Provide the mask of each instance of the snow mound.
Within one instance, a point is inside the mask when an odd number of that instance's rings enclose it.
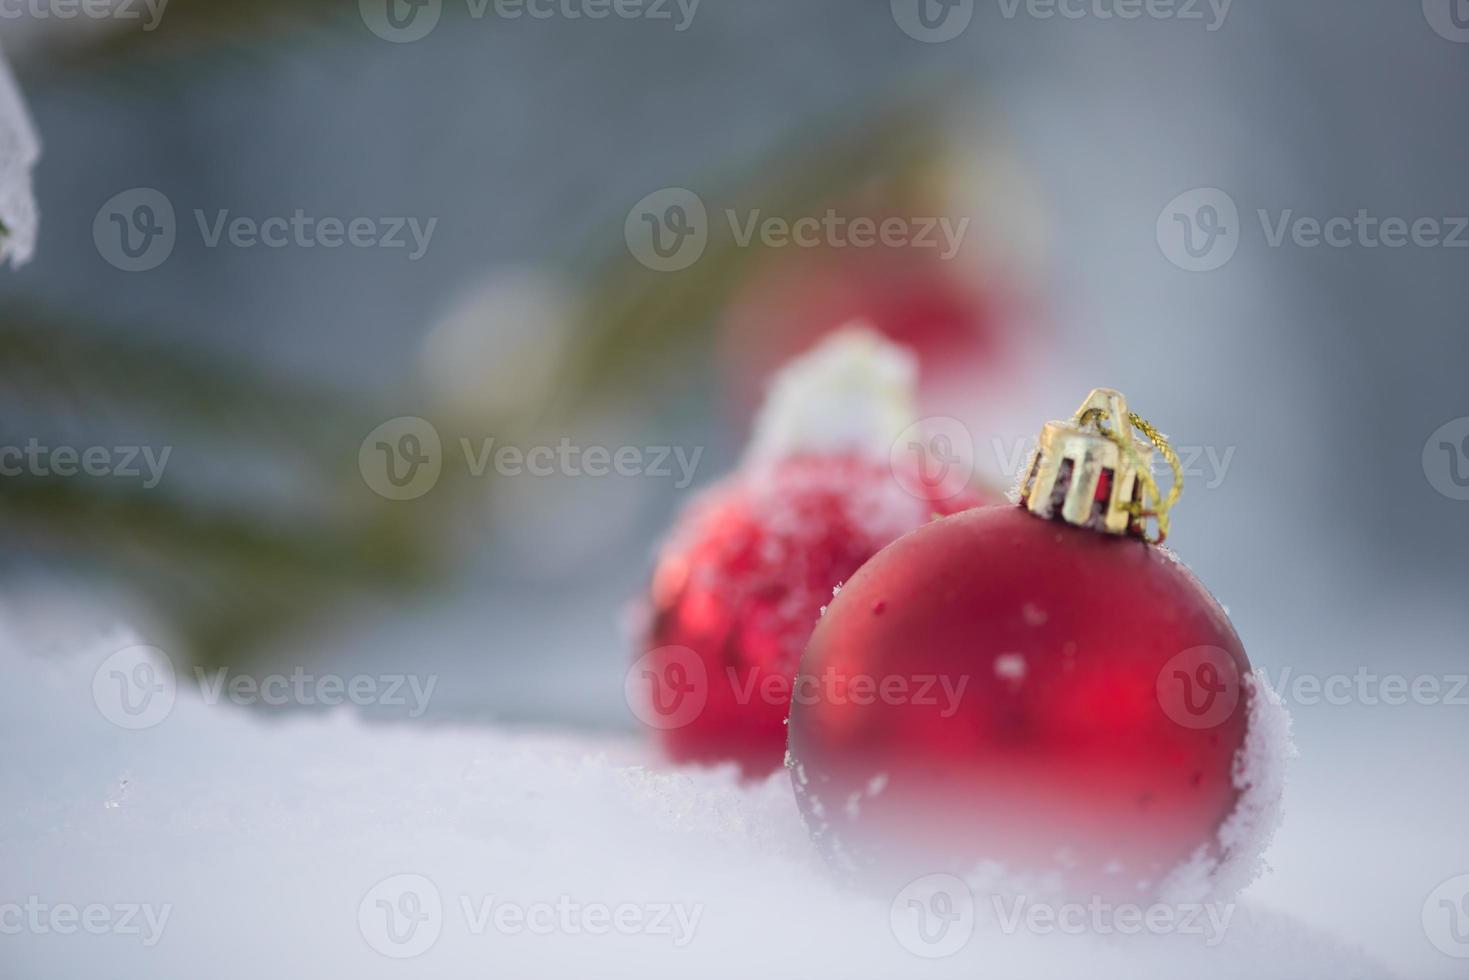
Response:
[[[1249,723],[1246,738],[1234,761],[1232,776],[1235,788],[1242,792],[1235,810],[1218,830],[1218,858],[1199,852],[1190,862],[1173,871],[1161,889],[1166,901],[1189,902],[1212,898],[1231,899],[1265,872],[1264,856],[1283,819],[1287,766],[1297,753],[1292,739],[1290,715],[1278,693],[1273,690],[1264,671],[1257,670],[1241,679],[1248,695]]]
[[[1245,904],[1228,906],[1228,928],[1212,933],[1134,934],[1046,931],[1029,913],[965,891],[940,897],[923,881],[891,897],[846,892],[832,882],[806,838],[785,773],[748,786],[730,769],[678,770],[654,766],[640,741],[620,737],[365,723],[348,709],[267,719],[248,709],[205,703],[191,674],[157,657],[142,675],[156,686],[172,676],[177,696],[147,727],[123,728],[103,700],[117,651],[141,642],[121,630],[95,638],[85,650],[22,651],[0,621],[0,734],[8,750],[0,775],[0,921],[7,975],[143,977],[615,977],[1022,977],[1361,978],[1385,975],[1359,953],[1287,917]]]

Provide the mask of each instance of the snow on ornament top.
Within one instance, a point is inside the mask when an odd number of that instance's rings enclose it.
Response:
[[[37,230],[38,214],[32,191],[31,170],[40,156],[40,144],[14,78],[2,54],[0,54],[0,264],[7,258],[16,267],[28,262],[33,255]]]
[[[886,458],[895,439],[917,418],[916,396],[918,365],[912,352],[885,339],[880,333],[864,324],[854,323],[836,332],[808,352],[792,360],[775,376],[755,424],[755,430],[745,456],[747,462],[766,462],[807,452],[832,453],[850,452],[859,455]]]

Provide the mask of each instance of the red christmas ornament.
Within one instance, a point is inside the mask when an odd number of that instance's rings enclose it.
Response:
[[[889,875],[1002,873],[1068,891],[1139,896],[1158,892],[1187,865],[1220,861],[1249,831],[1236,827],[1220,837],[1248,784],[1236,774],[1250,724],[1249,660],[1224,611],[1187,569],[1141,536],[1144,517],[1158,515],[1156,488],[1147,472],[1150,448],[1132,439],[1120,395],[1096,391],[1075,422],[1048,425],[1022,493],[1022,507],[986,507],[931,523],[887,546],[850,579],[822,618],[803,657],[790,719],[788,764],[803,813],[818,843],[840,868]]]
[[[915,461],[890,459],[891,435],[873,438],[874,433],[901,430],[906,409],[893,410],[891,389],[911,388],[911,363],[870,333],[846,333],[796,363],[777,383],[750,456],[740,470],[701,496],[680,519],[658,559],[651,586],[651,616],[629,689],[643,720],[659,730],[663,747],[675,762],[738,762],[746,775],[761,776],[781,767],[786,743],[785,723],[800,655],[833,591],[887,543],[935,518],[994,499],[962,484],[926,482]],[[899,377],[883,377],[887,367]]]

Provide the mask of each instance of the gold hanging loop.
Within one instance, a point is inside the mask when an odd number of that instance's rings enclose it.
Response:
[[[1129,410],[1121,393],[1111,389],[1094,389],[1070,422],[1050,422],[1044,428],[1020,492],[1021,504],[1035,514],[1110,533],[1131,533],[1153,544],[1162,544],[1170,530],[1170,511],[1182,494],[1184,478],[1181,462],[1165,436],[1145,419]],[[1165,495],[1160,489],[1151,468],[1153,447],[1168,461],[1174,481]],[[1148,533],[1148,520],[1156,521],[1156,534]],[[1132,433],[1134,427],[1148,440],[1142,443]]]

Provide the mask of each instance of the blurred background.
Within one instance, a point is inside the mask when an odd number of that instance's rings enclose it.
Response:
[[[1469,630],[1469,394],[1466,389],[1469,234],[1469,129],[1460,124],[1469,59],[1469,10],[1458,0],[1352,5],[1320,0],[1155,5],[1124,18],[1113,3],[689,0],[597,17],[459,2],[140,0],[102,17],[59,18],[54,5],[5,8],[0,38],[44,149],[33,176],[41,223],[33,260],[0,273],[0,444],[108,448],[113,475],[78,479],[26,465],[0,479],[6,612],[40,652],[128,618],[180,662],[255,672],[286,664],[335,671],[424,670],[441,677],[426,719],[633,731],[622,693],[628,604],[642,592],[659,537],[689,497],[736,463],[769,370],[849,318],[863,318],[919,352],[926,413],[963,420],[980,477],[1005,487],[1043,420],[1067,416],[1093,386],[1114,386],[1195,458],[1169,543],[1228,608],[1255,662],[1269,671],[1463,671]],[[1443,765],[1469,745],[1469,709],[1296,708],[1305,782],[1350,847],[1450,825],[1463,815],[1431,802]],[[475,475],[458,447],[495,444],[698,450],[692,475]],[[751,215],[792,219],[829,213],[964,229],[956,248],[740,242]],[[371,432],[409,457],[417,429],[424,419],[441,440],[441,473],[420,494],[381,478]],[[1320,917],[1372,929],[1372,909],[1333,896],[1328,852],[1280,893],[1317,902]],[[1396,745],[1371,794],[1400,803],[1401,821],[1348,826],[1365,787],[1358,766]],[[1402,856],[1445,874],[1469,864],[1464,851]],[[1385,244],[1388,218],[1414,230],[1406,243]],[[138,447],[138,478],[120,472],[124,447]],[[167,464],[149,486],[145,448]],[[269,218],[288,239],[260,240]]]

